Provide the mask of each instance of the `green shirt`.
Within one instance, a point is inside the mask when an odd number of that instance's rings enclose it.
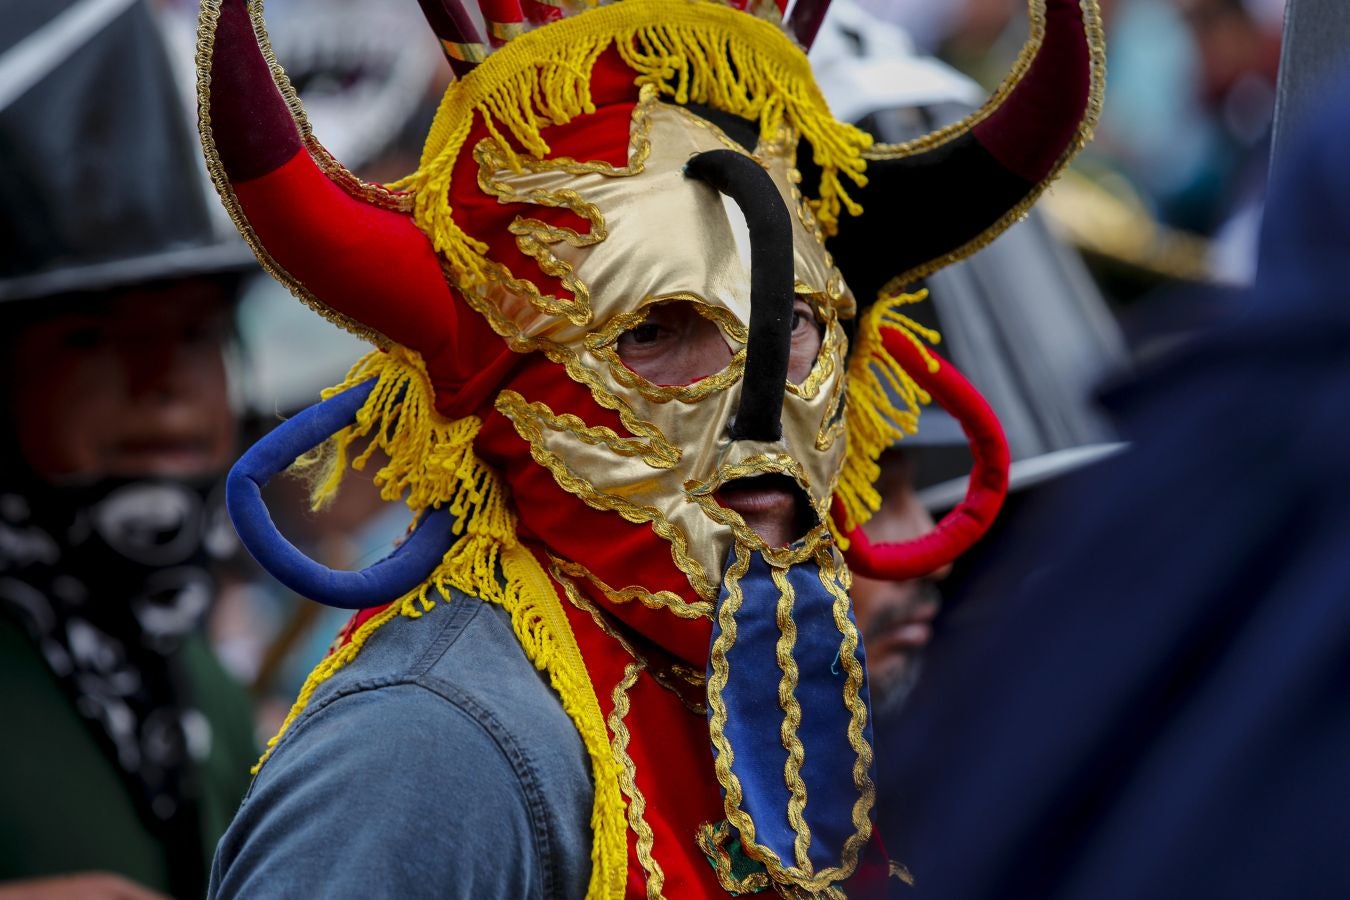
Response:
[[[0,617],[0,762],[0,881],[90,870],[116,872],[161,892],[170,893],[167,853],[144,823],[115,761],[107,757],[89,725],[79,715],[22,627],[7,617]],[[256,758],[249,702],[241,688],[222,670],[202,638],[194,636],[177,653],[191,687],[194,705],[205,715],[212,728],[211,752],[200,769],[203,873],[207,872],[216,842],[230,821],[249,782],[248,769]]]

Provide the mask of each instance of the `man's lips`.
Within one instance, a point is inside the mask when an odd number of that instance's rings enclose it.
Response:
[[[750,514],[783,513],[790,514],[795,511],[796,500],[794,494],[785,488],[766,486],[733,486],[729,485],[716,492],[715,496],[722,505],[743,515]]]

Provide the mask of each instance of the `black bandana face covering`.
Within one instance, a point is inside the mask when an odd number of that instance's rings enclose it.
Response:
[[[44,661],[123,774],[147,823],[158,833],[196,836],[198,829],[192,769],[210,751],[212,736],[206,717],[192,705],[172,655],[201,624],[216,590],[210,564],[232,552],[234,537],[217,496],[217,481],[105,480],[55,486],[31,480],[20,489],[0,489],[0,609],[27,628]]]

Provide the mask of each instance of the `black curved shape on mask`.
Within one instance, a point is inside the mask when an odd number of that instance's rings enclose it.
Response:
[[[791,346],[791,324],[793,313],[794,258],[790,212],[766,169],[748,156],[726,149],[701,152],[685,165],[685,175],[701,180],[736,202],[747,220],[751,246],[751,311],[747,354],[740,405],[730,427],[733,440],[775,441],[782,437],[781,417]]]

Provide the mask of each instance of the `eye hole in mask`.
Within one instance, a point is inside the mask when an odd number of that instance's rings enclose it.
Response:
[[[674,300],[649,306],[644,320],[621,334],[616,342],[617,354],[627,368],[653,384],[665,386],[688,385],[722,371],[730,364],[733,353],[717,323],[703,313],[691,302]],[[823,328],[811,306],[805,299],[796,299],[793,310],[792,341],[788,377],[796,385],[808,376],[821,346]]]

